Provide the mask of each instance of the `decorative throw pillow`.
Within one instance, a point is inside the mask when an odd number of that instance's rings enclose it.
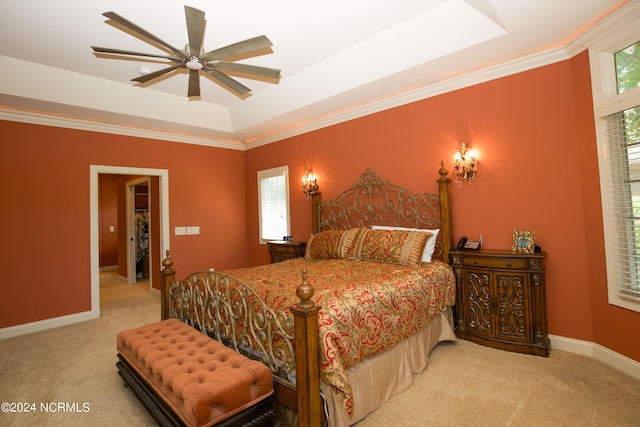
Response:
[[[307,244],[305,255],[306,260],[335,259],[341,259],[353,257],[353,248],[357,237],[362,229],[359,228],[345,230],[329,230],[320,232],[312,235]]]
[[[412,228],[389,226],[373,225],[371,229],[399,230],[425,232],[432,234],[427,241],[421,259],[422,262],[431,262],[436,245],[437,239],[440,229],[424,229]]]
[[[354,254],[356,259],[368,260],[392,263],[410,266],[420,266],[421,258],[426,243],[431,234],[427,232],[408,231],[400,230],[383,230],[363,229],[359,235],[356,241]]]

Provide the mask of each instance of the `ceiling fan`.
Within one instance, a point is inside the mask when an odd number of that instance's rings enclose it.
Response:
[[[95,53],[134,56],[153,58],[161,58],[168,59],[172,64],[168,67],[131,79],[142,84],[178,69],[187,69],[189,73],[188,97],[199,97],[200,93],[199,72],[203,71],[225,88],[239,97],[244,98],[250,95],[251,89],[232,78],[228,74],[256,80],[278,83],[280,78],[280,70],[276,69],[233,62],[238,60],[272,53],[270,40],[264,35],[242,41],[217,49],[205,53],[202,44],[205,25],[205,12],[185,5],[185,12],[189,43],[184,50],[176,48],[140,27],[113,12],[106,12],[101,14],[129,30],[171,51],[169,55],[150,54],[125,50],[91,46]]]

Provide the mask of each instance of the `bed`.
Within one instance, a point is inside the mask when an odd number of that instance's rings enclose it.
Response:
[[[455,300],[455,277],[447,261],[453,238],[448,172],[441,163],[438,193],[417,194],[383,179],[371,169],[367,169],[355,184],[332,200],[323,201],[317,188],[312,195],[312,235],[308,241],[305,257],[267,265],[221,272],[197,272],[178,282],[169,251],[163,263],[162,318],[178,318],[237,351],[268,364],[274,374],[276,398],[281,424],[344,426],[354,424],[398,393],[411,385],[413,373],[420,373],[426,366],[429,352],[439,341],[455,340],[452,311]]]

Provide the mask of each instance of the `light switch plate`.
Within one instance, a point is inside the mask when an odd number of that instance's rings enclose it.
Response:
[[[186,233],[186,227],[182,226],[178,227],[175,227],[175,235],[185,235]]]
[[[195,235],[200,234],[200,227],[198,226],[190,226],[186,227],[186,234],[189,235]]]

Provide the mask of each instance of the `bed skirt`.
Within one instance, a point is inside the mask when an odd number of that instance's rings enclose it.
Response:
[[[436,317],[422,330],[396,346],[380,354],[365,359],[346,372],[354,393],[354,418],[349,418],[337,399],[332,401],[333,394],[330,387],[321,380],[320,385],[326,404],[325,410],[330,427],[341,427],[351,425],[359,421],[390,400],[392,396],[405,390],[410,387],[413,381],[412,375],[422,373],[427,365],[430,351],[441,341],[455,341],[456,337],[453,328],[453,317],[451,308],[447,308]]]

